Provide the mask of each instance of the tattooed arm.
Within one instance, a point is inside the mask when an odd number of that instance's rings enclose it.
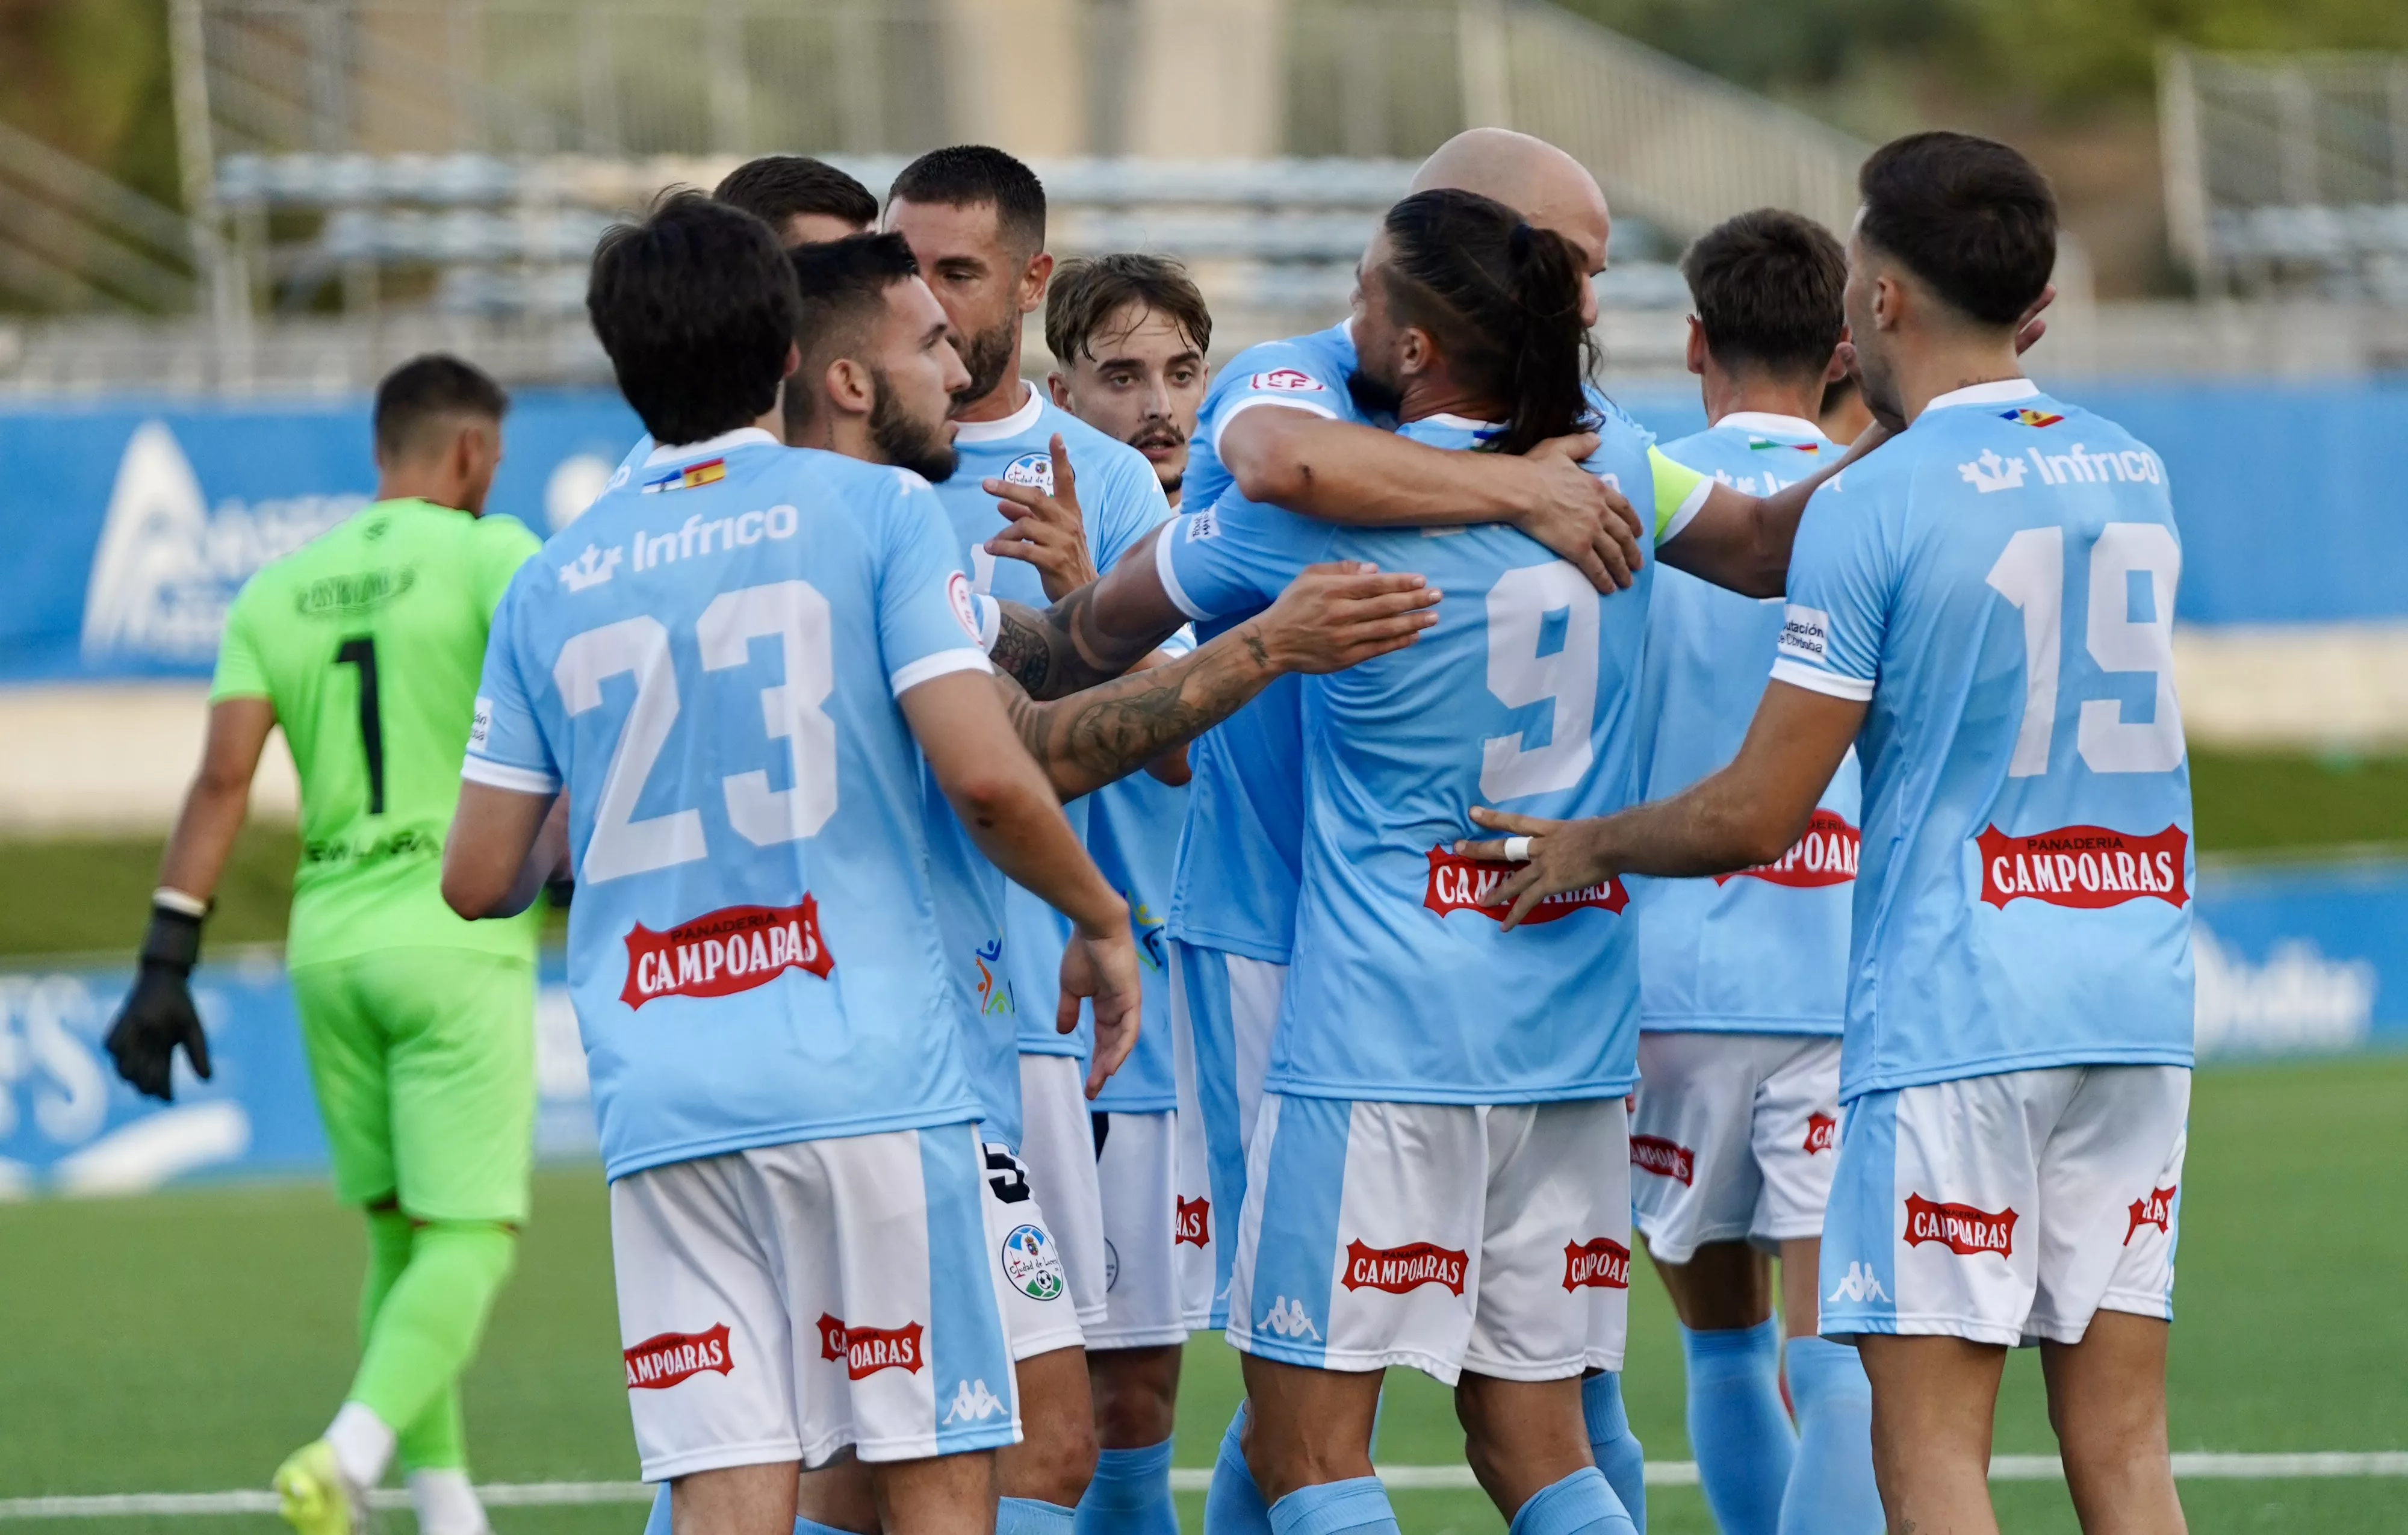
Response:
[[[1329,672],[1408,645],[1437,618],[1426,610],[1440,599],[1414,577],[1380,575],[1346,564],[1308,567],[1270,608],[1178,660],[1131,672],[1054,701],[1036,702],[1007,667],[996,679],[1015,729],[1065,801],[1130,774],[1228,717],[1282,675],[1293,672]]]

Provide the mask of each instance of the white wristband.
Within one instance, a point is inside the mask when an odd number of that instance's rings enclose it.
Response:
[[[152,904],[195,919],[207,918],[209,911],[209,902],[164,885],[154,890],[152,897]]]
[[[1530,857],[1532,838],[1528,836],[1512,836],[1505,839],[1503,846],[1503,856],[1507,862],[1526,863]]]

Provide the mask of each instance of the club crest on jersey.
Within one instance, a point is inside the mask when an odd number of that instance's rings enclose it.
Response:
[[[1803,1146],[1804,1151],[1809,1156],[1835,1150],[1838,1144],[1838,1122],[1835,1117],[1818,1112],[1810,1112]]]
[[[1342,1280],[1349,1291],[1369,1287],[1393,1294],[1406,1294],[1426,1284],[1441,1284],[1459,1297],[1463,1294],[1469,1255],[1463,1251],[1443,1248],[1428,1242],[1415,1242],[1394,1248],[1374,1248],[1355,1239],[1349,1243]]]
[[[2178,908],[2187,902],[2185,864],[2188,835],[2176,825],[2145,837],[2092,825],[2073,825],[2034,835],[2012,836],[1992,825],[1976,836],[1983,878],[1982,901],[2002,909],[2014,899],[2028,897],[2060,907],[2097,911],[2151,896]]]
[[[799,905],[788,907],[740,906],[722,909],[659,933],[638,923],[626,937],[629,972],[620,998],[633,1010],[662,997],[720,997],[759,987],[789,968],[800,968],[826,980],[834,964],[820,933],[815,897],[807,895]]]
[[[1188,1198],[1175,1196],[1174,1244],[1188,1243],[1202,1249],[1208,1245],[1210,1230],[1210,1198]]]
[[[1054,471],[1049,452],[1029,452],[1017,457],[1007,466],[999,478],[1007,484],[1038,489],[1047,496],[1054,494]]]
[[[1940,1241],[1959,1256],[1987,1253],[2011,1256],[2013,1233],[2019,1215],[2011,1208],[1993,1213],[1966,1204],[1935,1202],[1911,1193],[1905,1200],[1906,1225],[1904,1240],[1911,1245]]]
[[[1253,375],[1249,381],[1249,389],[1260,391],[1301,393],[1326,392],[1326,386],[1308,374],[1293,368],[1281,368]]]
[[[924,1361],[923,1325],[913,1322],[894,1329],[851,1326],[824,1313],[819,1319],[823,1360],[844,1363],[850,1379],[859,1381],[884,1369],[900,1368],[912,1374],[920,1371]]]
[[[1427,853],[1428,869],[1424,906],[1442,918],[1457,911],[1471,911],[1501,923],[1511,907],[1486,904],[1491,892],[1507,878],[1527,866],[1487,863],[1455,854],[1440,845]],[[1524,922],[1533,925],[1555,921],[1583,908],[1598,908],[1618,914],[1627,906],[1628,894],[1617,875],[1603,885],[1591,885],[1545,897],[1529,912]]]
[[[729,1326],[722,1323],[701,1333],[660,1333],[623,1351],[627,1389],[666,1389],[700,1372],[715,1372],[724,1376],[733,1372]]]
[[[1628,1138],[1631,1165],[1644,1172],[1673,1179],[1684,1186],[1692,1185],[1694,1175],[1694,1151],[1670,1140],[1650,1135],[1633,1135]]]
[[[2153,1189],[2143,1198],[2133,1201],[2128,1207],[2129,1223],[2124,1243],[2127,1247],[2143,1226],[2154,1227],[2163,1233],[2171,1236],[2172,1206],[2179,1185]]]
[[[726,473],[725,459],[716,458],[669,471],[640,485],[640,493],[649,495],[700,487],[724,480]]]
[[[2034,428],[2044,428],[2059,423],[2065,419],[2061,414],[2046,412],[2028,408],[2021,408],[2000,412],[2000,419]]]
[[[1742,877],[1757,879],[1772,884],[1793,888],[1820,888],[1848,882],[1856,878],[1862,834],[1835,811],[1817,808],[1810,819],[1809,828],[1795,846],[1774,862],[1715,877],[1717,886]]]
[[[1627,1290],[1629,1274],[1629,1250],[1623,1244],[1599,1236],[1584,1243],[1566,1242],[1566,1268],[1562,1284],[1568,1293],[1583,1286]]]
[[[1066,1270],[1051,1238],[1040,1227],[1024,1223],[1010,1230],[1001,1244],[1000,1255],[1007,1280],[1031,1298],[1048,1302],[1062,1297],[1067,1287]]]

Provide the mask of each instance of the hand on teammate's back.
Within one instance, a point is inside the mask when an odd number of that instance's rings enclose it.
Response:
[[[1000,498],[997,510],[1012,524],[983,546],[989,554],[1024,561],[1038,569],[1047,598],[1055,602],[1098,577],[1085,536],[1083,514],[1076,495],[1075,475],[1062,437],[1056,433],[1050,441],[1053,490],[990,478],[982,482],[984,491]]]
[[[1140,971],[1132,930],[1125,920],[1111,928],[1098,931],[1081,927],[1065,948],[1060,968],[1057,1029],[1067,1035],[1079,1026],[1082,998],[1090,1000],[1096,1026],[1085,1097],[1096,1098],[1110,1076],[1126,1060],[1138,1039],[1140,1016]]]
[[[1598,591],[1608,593],[1631,586],[1641,562],[1640,538],[1642,524],[1623,495],[1584,467],[1584,461],[1598,449],[1598,437],[1584,433],[1541,442],[1524,457],[1535,470],[1530,502],[1513,523],[1520,531],[1576,566]]]
[[[1428,588],[1423,576],[1408,572],[1384,573],[1367,562],[1339,562],[1307,567],[1258,619],[1252,621],[1268,660],[1283,672],[1323,674],[1340,670],[1413,643],[1421,631],[1439,622],[1434,609],[1442,594]]]
[[[139,973],[123,1007],[104,1042],[120,1076],[146,1096],[172,1102],[171,1072],[175,1049],[181,1044],[197,1077],[208,1081],[212,1075],[205,1033],[189,988],[189,975],[198,951],[199,919],[155,909],[150,932],[145,942]]]

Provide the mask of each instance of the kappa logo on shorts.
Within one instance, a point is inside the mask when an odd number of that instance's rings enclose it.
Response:
[[[778,908],[752,905],[724,908],[659,933],[638,922],[625,939],[629,970],[620,999],[633,1010],[662,997],[722,997],[762,986],[788,968],[804,969],[824,981],[834,965],[820,934],[815,898],[807,894],[799,905]]]
[[[850,1379],[859,1381],[883,1369],[901,1368],[911,1373],[919,1372],[924,1361],[922,1324],[914,1322],[895,1329],[851,1326],[824,1313],[817,1321],[821,1335],[823,1360],[845,1363]]]
[[[1273,1304],[1260,1324],[1263,1329],[1283,1339],[1310,1338],[1316,1341],[1321,1341],[1321,1335],[1299,1300],[1282,1296],[1275,1298]]]
[[[948,1425],[957,1422],[977,1422],[1007,1411],[1006,1405],[991,1392],[983,1379],[980,1378],[960,1384],[941,1424]]]
[[[732,1372],[729,1327],[723,1323],[700,1333],[660,1333],[623,1351],[627,1389],[666,1389],[700,1372],[714,1371],[724,1376]]]
[[[1208,1245],[1210,1238],[1210,1198],[1188,1198],[1175,1196],[1174,1244],[1186,1243],[1203,1248]]]
[[[1684,1186],[1692,1185],[1694,1174],[1694,1152],[1668,1139],[1647,1135],[1631,1135],[1629,1140],[1631,1165],[1642,1171],[1675,1180]]]
[[[1020,456],[1008,465],[999,478],[1009,485],[1036,488],[1048,496],[1054,494],[1055,487],[1054,468],[1049,452],[1029,452]]]
[[[1821,888],[1852,882],[1856,878],[1861,846],[1861,832],[1834,811],[1819,809],[1813,812],[1807,831],[1790,850],[1770,863],[1714,877],[1718,886],[1743,876],[1787,888]]]
[[[1014,1227],[1002,1241],[1000,1255],[1007,1280],[1025,1295],[1041,1302],[1060,1298],[1067,1287],[1066,1272],[1052,1238],[1042,1228],[1030,1223]]]
[[[1802,1149],[1810,1155],[1834,1150],[1838,1143],[1838,1121],[1834,1116],[1811,1112]]]
[[[2184,884],[2187,835],[2176,825],[2152,835],[2128,834],[2093,825],[2075,825],[2027,836],[2005,835],[1993,825],[1976,836],[1983,872],[1982,901],[2002,909],[2015,898],[2029,897],[2060,907],[2097,911],[2152,896],[2178,908],[2188,900]]]
[[[1510,907],[1484,904],[1491,891],[1525,866],[1487,863],[1455,854],[1441,846],[1430,849],[1424,906],[1442,918],[1456,911],[1472,911],[1501,924]],[[1627,904],[1627,893],[1617,876],[1604,884],[1587,886],[1545,897],[1529,912],[1524,922],[1533,925],[1555,921],[1583,908],[1598,908],[1619,914]]]
[[[1993,1213],[1965,1204],[1935,1202],[1912,1193],[1906,1198],[1906,1241],[1912,1246],[1929,1241],[1942,1242],[1959,1256],[1990,1253],[2005,1257],[2012,1255],[2013,1231],[2019,1215],[2011,1208]]]
[[[1304,372],[1290,368],[1281,368],[1250,376],[1249,388],[1254,390],[1304,393],[1327,392],[1326,386]]]
[[[1567,1264],[1562,1285],[1569,1293],[1582,1286],[1627,1290],[1630,1253],[1626,1245],[1599,1236],[1584,1243],[1568,1242],[1565,1251]]]
[[[1845,1274],[1826,1300],[1830,1303],[1844,1301],[1860,1304],[1870,1301],[1890,1303],[1891,1299],[1870,1267],[1859,1262],[1851,1262]]]
[[[2124,1243],[2127,1247],[2143,1226],[2154,1226],[2162,1233],[2171,1235],[2172,1205],[2177,1191],[2177,1185],[2161,1188],[2154,1188],[2143,1198],[2134,1200],[2128,1207],[2129,1223]]]
[[[1357,1240],[1350,1241],[1342,1281],[1349,1290],[1369,1287],[1394,1294],[1404,1294],[1429,1284],[1442,1284],[1458,1297],[1463,1294],[1469,1255],[1463,1251],[1444,1248],[1424,1241],[1388,1249],[1375,1248]]]

